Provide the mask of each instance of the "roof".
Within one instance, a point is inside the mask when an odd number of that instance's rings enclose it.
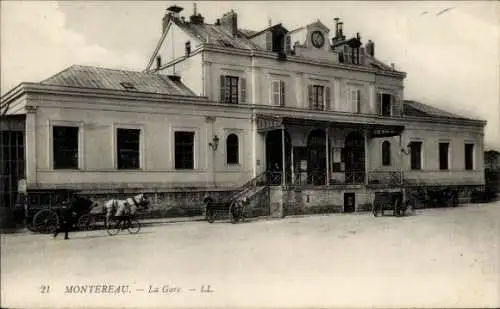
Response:
[[[432,106],[426,104],[411,100],[405,100],[404,103],[403,112],[406,116],[425,117],[439,117],[469,120],[479,120],[477,119],[468,118],[457,114],[451,113],[441,109],[436,108]]]
[[[246,37],[253,31],[238,29],[238,35],[234,36],[221,25],[208,24],[204,23],[193,23],[186,21],[182,21],[173,17],[172,21],[179,27],[184,30],[192,36],[203,42],[222,46],[223,47],[231,47],[243,49],[262,50],[261,47]]]
[[[178,95],[193,96],[196,95],[190,90],[180,81],[173,80],[167,76],[153,73],[121,70],[98,67],[77,65],[73,65],[45,80],[40,84],[86,88],[131,91],[149,93]]]

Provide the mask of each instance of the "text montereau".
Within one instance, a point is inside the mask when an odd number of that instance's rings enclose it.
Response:
[[[121,294],[130,293],[129,285],[66,285],[65,292],[67,294]]]

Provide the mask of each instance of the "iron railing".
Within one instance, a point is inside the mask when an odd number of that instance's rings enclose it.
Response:
[[[367,174],[368,176],[368,181],[367,181],[369,185],[384,185],[397,186],[402,184],[403,182],[403,176],[401,171],[372,171]]]

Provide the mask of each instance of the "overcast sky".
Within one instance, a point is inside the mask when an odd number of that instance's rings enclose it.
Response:
[[[363,41],[374,40],[376,57],[387,63],[395,63],[397,69],[409,73],[405,83],[405,98],[417,100],[469,116],[487,120],[486,135],[486,147],[500,149],[500,65],[500,5],[494,1],[484,2],[434,2],[430,1],[416,2],[352,2],[311,2],[307,1],[273,2],[215,2],[201,1],[196,3],[199,12],[205,16],[205,22],[212,23],[224,13],[233,8],[238,14],[238,23],[241,28],[260,30],[267,26],[270,17],[273,24],[281,22],[290,30],[312,22],[319,19],[332,30],[334,26],[334,17],[340,17],[344,22],[344,31],[348,36],[360,32]],[[167,7],[174,4],[184,7],[184,16],[190,16],[193,10],[193,1],[163,1],[145,2],[123,1],[63,1],[59,2],[39,1],[1,1],[1,94],[23,81],[35,82],[40,81],[73,64],[80,64],[137,70],[144,70],[161,32],[161,20]],[[448,8],[445,13],[437,13]]]

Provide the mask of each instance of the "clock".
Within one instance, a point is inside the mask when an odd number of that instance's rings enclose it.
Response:
[[[314,31],[311,36],[311,40],[314,47],[319,48],[323,47],[323,46],[325,42],[324,35],[319,31]]]

